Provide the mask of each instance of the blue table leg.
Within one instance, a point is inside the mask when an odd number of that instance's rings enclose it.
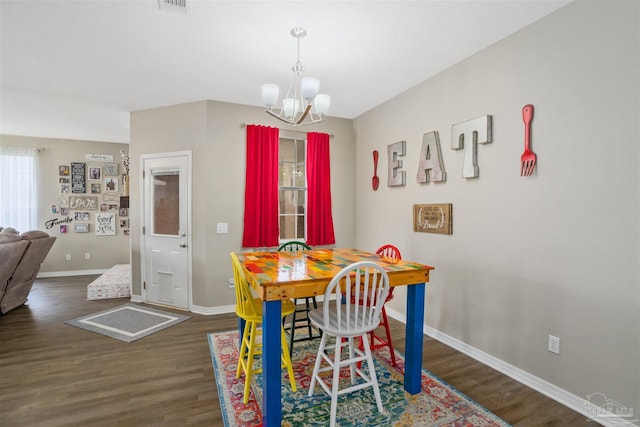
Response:
[[[281,421],[281,336],[282,320],[281,313],[282,305],[280,300],[275,301],[263,301],[263,382],[264,386],[263,395],[263,427],[281,427]]]
[[[405,360],[405,367],[404,386],[405,390],[411,394],[418,394],[421,390],[422,360],[423,351],[422,347],[423,339],[424,307],[425,285],[424,283],[408,285],[407,296],[407,312]]]

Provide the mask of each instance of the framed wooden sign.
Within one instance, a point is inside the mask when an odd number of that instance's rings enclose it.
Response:
[[[69,196],[69,201],[68,208],[72,210],[98,210],[98,196]]]
[[[71,193],[86,193],[86,167],[85,163],[73,162],[71,164]]]
[[[444,204],[417,204],[413,205],[414,232],[425,232],[443,234],[452,234],[452,203],[446,203]]]

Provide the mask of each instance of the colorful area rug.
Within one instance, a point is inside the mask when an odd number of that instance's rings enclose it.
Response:
[[[120,306],[65,322],[66,324],[128,342],[134,341],[174,325],[190,318],[189,316],[182,315],[138,305],[130,304]]]
[[[457,427],[482,426],[493,427],[510,425],[426,370],[422,374],[422,393],[411,395],[405,392],[403,386],[404,357],[396,351],[398,369],[391,366],[388,348],[374,349],[374,360],[385,413],[378,413],[372,389],[368,388],[339,397],[337,425],[342,426],[378,426],[383,427],[428,426],[439,427],[446,426]],[[251,388],[252,393],[248,404],[242,404],[244,377],[235,379],[239,339],[236,331],[208,335],[211,354],[225,427],[262,426],[262,375],[255,375]],[[318,384],[313,397],[307,397],[319,340],[296,342],[292,359],[298,391],[292,393],[285,370],[282,377],[282,426],[329,426],[330,398]],[[348,382],[348,371],[345,367],[343,378]],[[261,364],[261,359],[257,358],[255,363]]]

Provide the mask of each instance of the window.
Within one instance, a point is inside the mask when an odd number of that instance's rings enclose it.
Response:
[[[289,137],[283,135],[279,140],[279,170],[278,187],[279,209],[279,236],[280,242],[295,240],[305,241],[306,184],[305,162],[306,152],[306,139],[299,137]]]
[[[242,244],[242,248],[263,248],[277,246],[285,241],[302,240],[312,246],[335,244],[335,236],[331,211],[330,160],[329,134],[312,132],[306,133],[297,133],[293,136],[289,133],[280,134],[278,128],[256,125],[247,125],[247,137],[244,218],[244,226]]]
[[[27,147],[0,146],[0,227],[12,227],[21,232],[37,229],[37,181],[36,177],[37,169],[37,148]]]

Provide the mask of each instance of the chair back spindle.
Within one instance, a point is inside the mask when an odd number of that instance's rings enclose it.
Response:
[[[290,241],[280,245],[280,247],[276,250],[278,251],[282,251],[295,253],[304,250],[309,250],[313,249],[310,246],[303,242],[297,241]]]

